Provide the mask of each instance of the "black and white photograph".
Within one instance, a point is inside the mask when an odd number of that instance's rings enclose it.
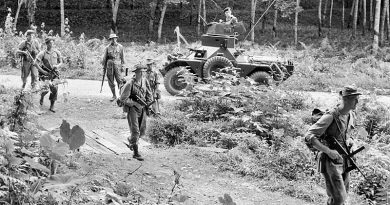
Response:
[[[390,0],[0,0],[0,205],[390,205]]]

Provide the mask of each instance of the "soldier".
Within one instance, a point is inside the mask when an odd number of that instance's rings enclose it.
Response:
[[[138,142],[139,138],[145,135],[146,128],[147,108],[144,104],[150,104],[152,101],[152,95],[149,83],[147,79],[145,78],[146,66],[138,64],[133,71],[135,75],[132,79],[128,80],[122,88],[120,98],[118,98],[117,103],[123,105],[124,112],[127,112],[127,118],[130,129],[131,135],[128,139],[129,143],[129,147],[133,152],[133,158],[142,161],[144,160],[139,153],[138,148]]]
[[[224,11],[226,18],[225,24],[230,24],[232,25],[237,23],[238,21],[236,17],[232,15],[232,9],[230,7],[226,7],[224,10]]]
[[[114,79],[114,77],[116,81],[119,89],[120,87],[122,76],[124,61],[124,56],[123,47],[121,44],[117,43],[117,38],[119,37],[115,34],[110,34],[109,39],[112,42],[106,47],[102,62],[104,69],[106,69],[108,82],[110,88],[113,95],[112,99],[109,101],[113,101],[117,98],[116,96]]]
[[[147,64],[146,78],[149,82],[150,85],[153,98],[154,101],[155,99],[155,103],[153,103],[152,108],[154,112],[154,113],[158,114],[160,113],[159,106],[158,102],[161,97],[161,92],[159,89],[159,83],[160,85],[158,73],[155,71],[153,71],[153,65],[155,65],[155,61],[154,63],[153,59],[147,59],[147,61],[146,66]]]
[[[41,66],[37,66],[39,72],[39,80],[44,81],[50,81],[49,86],[50,92],[49,101],[50,99],[50,106],[49,110],[54,113],[55,112],[54,107],[55,101],[57,100],[58,90],[58,86],[52,84],[54,79],[59,78],[57,70],[59,69],[62,64],[62,60],[61,53],[57,50],[53,48],[54,37],[48,37],[45,39],[46,49],[40,52],[35,59],[35,63]],[[47,89],[41,92],[40,105],[43,105],[44,96],[49,92]]]
[[[33,62],[36,56],[39,52],[39,42],[34,39],[35,31],[33,30],[27,30],[26,33],[26,40],[20,43],[17,53],[21,55],[22,59],[21,74],[22,83],[23,81],[22,88],[24,89],[26,85],[27,79],[30,73],[31,73],[31,85],[33,89],[35,88],[38,74],[37,68],[33,65]]]
[[[347,132],[354,127],[355,115],[354,111],[358,102],[359,96],[360,94],[354,86],[346,86],[339,94],[342,99],[341,104],[338,105],[333,109],[325,113],[316,123],[311,126],[306,134],[305,139],[315,148],[320,151],[318,167],[319,172],[323,174],[326,183],[326,187],[328,198],[327,205],[343,205],[345,202],[347,197],[347,193],[349,189],[349,172],[345,170],[350,166],[343,155],[336,146],[335,139],[342,145],[345,150],[352,148],[352,141],[347,136]]]

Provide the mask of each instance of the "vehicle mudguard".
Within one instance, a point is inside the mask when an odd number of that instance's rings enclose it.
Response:
[[[176,67],[180,67],[181,66],[189,68],[191,72],[192,72],[198,76],[201,76],[202,72],[202,68],[204,63],[203,61],[191,60],[184,60],[186,61],[181,60],[177,60],[172,62],[167,65],[162,69],[160,71],[163,76],[171,69]]]

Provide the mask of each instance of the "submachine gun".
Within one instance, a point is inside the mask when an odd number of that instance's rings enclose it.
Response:
[[[363,146],[352,152],[349,151],[351,150],[346,149],[333,137],[331,137],[332,141],[331,143],[333,144],[338,152],[342,154],[343,157],[347,159],[347,167],[345,171],[346,173],[355,169],[359,171],[364,178],[364,179],[368,180],[367,179],[365,175],[362,171],[357,165],[354,159],[352,157],[366,148]]]

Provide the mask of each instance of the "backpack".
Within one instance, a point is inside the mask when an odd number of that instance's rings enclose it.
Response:
[[[321,110],[317,108],[316,108],[312,110],[311,124],[315,124],[324,114],[328,112],[328,110],[324,111]],[[315,148],[314,147],[311,143],[305,136],[304,138],[304,142],[309,150],[315,154],[317,157],[317,155],[319,151]],[[320,142],[322,138],[323,140],[325,136],[326,131],[324,134],[320,136]],[[334,121],[333,119],[333,121],[332,124]]]

